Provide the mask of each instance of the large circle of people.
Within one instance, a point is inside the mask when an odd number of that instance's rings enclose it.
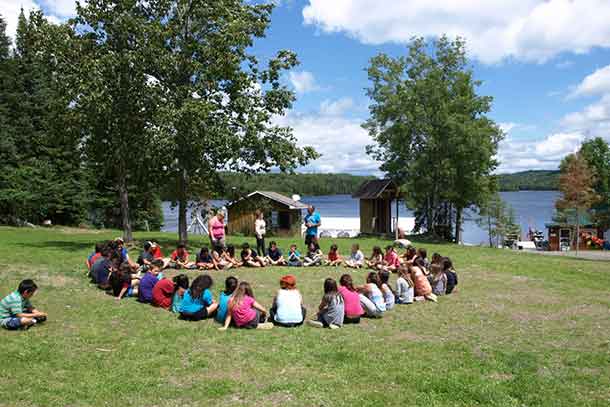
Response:
[[[169,257],[163,257],[159,243],[148,241],[136,261],[131,260],[121,238],[112,241],[97,244],[94,252],[87,258],[87,265],[92,282],[118,299],[135,296],[138,301],[169,310],[177,314],[181,320],[194,321],[213,318],[221,324],[220,331],[231,327],[257,329],[269,329],[274,326],[295,327],[306,323],[311,326],[337,329],[346,324],[357,324],[363,318],[380,318],[398,304],[409,304],[419,301],[437,301],[438,297],[455,292],[458,281],[451,259],[434,252],[429,261],[425,248],[408,247],[402,254],[391,244],[384,251],[376,245],[367,259],[355,242],[348,256],[342,256],[336,244],[332,244],[328,253],[322,253],[317,239],[309,239],[306,254],[302,254],[294,243],[284,252],[273,240],[261,253],[243,242],[238,255],[236,246],[220,244],[211,247],[203,246],[193,262],[185,245],[179,244]],[[263,268],[276,266],[295,267],[345,267],[352,270],[368,270],[363,284],[357,285],[349,273],[343,274],[338,281],[330,277],[324,281],[321,301],[313,317],[307,320],[307,313],[294,275],[290,274],[282,276],[270,310],[262,306],[255,298],[251,285],[232,276],[225,277],[224,288],[215,300],[211,291],[214,281],[210,273],[202,274],[190,281],[186,274],[180,274],[170,279],[163,276],[166,269],[213,271],[227,271],[241,267]],[[390,285],[389,280],[392,273],[398,274],[394,288]],[[221,243],[217,238],[210,241]]]

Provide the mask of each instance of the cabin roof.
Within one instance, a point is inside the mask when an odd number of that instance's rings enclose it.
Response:
[[[352,198],[365,199],[376,199],[380,197],[384,191],[385,191],[389,188],[395,189],[396,187],[395,183],[390,179],[379,179],[375,180],[368,181],[362,184],[357,191],[352,194]]]
[[[257,195],[262,196],[266,198],[286,206],[292,210],[299,210],[306,209],[308,206],[299,201],[296,201],[290,198],[278,193],[270,191],[254,191],[245,196],[227,204],[226,207],[228,208],[241,201],[252,197]]]

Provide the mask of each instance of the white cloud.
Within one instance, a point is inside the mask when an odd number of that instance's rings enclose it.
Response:
[[[344,98],[337,101],[328,101],[322,104],[319,112],[308,114],[301,114],[293,111],[284,116],[277,119],[276,124],[292,127],[300,145],[308,145],[313,147],[320,153],[321,157],[298,171],[332,173],[343,172],[365,174],[379,174],[379,164],[366,154],[365,147],[373,142],[370,137],[361,126],[362,120],[347,118],[339,113],[341,109],[343,114],[348,107],[337,110],[325,108],[325,106],[338,106],[346,103]]]
[[[18,17],[22,8],[27,16],[31,10],[38,10],[42,9],[46,11],[45,14],[49,21],[56,24],[67,19],[75,14],[75,0],[0,0],[0,14],[7,23],[7,35],[14,39],[17,26]]]
[[[606,93],[610,93],[610,65],[597,69],[597,70],[584,78],[580,84],[575,88],[570,97],[601,95]]]
[[[543,62],[563,52],[584,53],[594,47],[610,47],[610,1],[606,0],[439,0],[434,1],[422,0],[309,0],[309,4],[302,10],[305,24],[315,25],[325,32],[344,32],[365,43],[378,44],[389,42],[406,43],[413,36],[434,37],[444,33],[453,36],[459,35],[467,39],[469,49],[473,56],[486,63],[495,63],[510,57],[526,61]]]
[[[354,104],[353,100],[349,97],[345,97],[334,101],[327,99],[323,101],[320,106],[320,110],[321,114],[325,115],[336,116],[341,115],[352,108],[353,108]]]
[[[301,72],[293,71],[289,71],[289,79],[291,83],[295,89],[297,93],[305,93],[315,91],[320,89],[316,82],[314,75],[308,71],[299,71]]]
[[[512,172],[535,169],[544,169],[553,170],[557,169],[560,160],[568,154],[576,152],[585,138],[581,133],[574,132],[572,133],[554,133],[541,140],[518,140],[512,137],[508,137],[500,143],[498,154],[500,165],[497,172],[500,173]]]

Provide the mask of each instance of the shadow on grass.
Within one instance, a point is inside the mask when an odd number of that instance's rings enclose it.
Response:
[[[84,249],[88,248],[93,249],[93,244],[89,242],[63,241],[42,241],[38,242],[24,242],[19,245],[25,247],[29,247],[43,249],[50,249],[71,250],[75,251]]]

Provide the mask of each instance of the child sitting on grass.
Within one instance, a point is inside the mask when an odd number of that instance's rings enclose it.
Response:
[[[383,269],[395,273],[400,268],[401,264],[399,255],[395,251],[393,246],[390,245],[386,247],[386,253],[383,259]]]
[[[105,243],[101,242],[100,243],[96,243],[95,247],[94,252],[89,255],[86,262],[87,270],[91,270],[91,268],[97,259],[99,259],[102,255],[102,250],[104,249]]]
[[[152,303],[152,292],[154,287],[163,276],[161,270],[164,264],[163,260],[159,259],[155,259],[152,263],[149,269],[143,277],[141,278],[139,286],[138,301],[145,303]]]
[[[303,264],[301,259],[301,255],[297,248],[298,247],[294,244],[290,245],[290,250],[288,256],[288,266],[297,267],[301,267]]]
[[[242,248],[241,257],[243,265],[247,267],[265,267],[266,264],[264,259],[260,257],[256,251],[251,249],[248,243],[243,243]]]
[[[109,277],[109,282],[113,294],[117,300],[127,297],[138,295],[138,287],[140,280],[132,276],[132,268],[129,263],[123,262],[118,269],[112,272]]]
[[[242,266],[243,264],[240,260],[236,258],[235,251],[235,246],[231,244],[227,245],[226,251],[223,252],[222,257],[229,263],[230,263],[232,268],[237,268]]]
[[[359,324],[361,316],[365,313],[360,302],[360,295],[355,287],[354,288],[352,277],[348,274],[343,274],[340,279],[340,285],[338,291],[343,297],[345,313],[343,322],[346,324]]]
[[[320,248],[317,243],[311,242],[308,247],[308,251],[303,261],[303,266],[308,267],[317,266],[321,266],[323,258],[323,254]]]
[[[324,295],[321,301],[317,315],[317,320],[309,320],[308,325],[315,327],[326,327],[332,329],[340,328],[343,324],[345,311],[345,306],[343,296],[339,293],[336,281],[331,278],[327,278],[324,283]]]
[[[447,283],[447,275],[443,271],[442,266],[438,264],[432,264],[430,268],[431,274],[428,278],[432,287],[432,291],[435,295],[440,296],[445,295]]]
[[[225,283],[225,289],[220,293],[218,303],[218,307],[215,319],[218,323],[224,324],[227,315],[229,304],[230,299],[237,287],[238,281],[236,277],[231,276],[226,278]]]
[[[280,288],[273,300],[272,307],[270,311],[269,321],[275,325],[285,327],[296,327],[302,325],[306,314],[306,311],[303,305],[302,297],[296,286],[296,278],[292,275],[285,275],[280,280]]]
[[[269,329],[273,328],[273,324],[264,322],[266,318],[266,313],[265,308],[258,303],[254,298],[253,292],[249,283],[245,282],[241,282],[238,286],[230,300],[226,319],[223,327],[218,330],[227,330],[232,321],[237,328],[250,329]]]
[[[180,313],[180,309],[183,298],[185,293],[189,288],[189,279],[186,275],[182,274],[173,278],[174,286],[174,292],[172,298],[171,312],[178,314]]]
[[[383,266],[383,255],[380,247],[378,246],[374,246],[373,249],[371,256],[366,262],[367,267],[372,269],[375,270],[380,270]]]
[[[326,260],[324,265],[337,267],[341,265],[343,261],[343,259],[339,253],[338,252],[338,247],[336,244],[332,244],[329,251],[327,255],[327,260]]]
[[[413,303],[414,295],[414,285],[409,272],[408,267],[405,266],[400,268],[398,272],[399,276],[396,283],[397,287],[396,298],[396,304],[409,304]]]
[[[386,270],[382,270],[378,272],[379,282],[380,283],[379,287],[382,292],[386,306],[386,310],[389,310],[393,308],[395,303],[395,294],[391,287],[389,283],[390,272]]]
[[[366,283],[362,286],[358,287],[358,291],[360,292],[360,301],[367,317],[376,318],[381,318],[386,310],[386,306],[383,294],[379,288],[380,284],[378,275],[374,272],[370,272],[366,279]]]
[[[267,264],[272,265],[276,265],[281,266],[287,264],[282,254],[282,250],[277,247],[277,243],[272,240],[267,251],[267,255],[265,258]]]
[[[35,324],[43,322],[47,320],[47,314],[34,308],[30,301],[38,288],[34,281],[30,279],[22,280],[16,290],[0,300],[0,324],[3,328],[11,330],[22,329],[26,329]]]
[[[458,284],[458,277],[456,272],[453,267],[452,260],[448,257],[444,257],[442,261],[443,272],[446,274],[447,280],[446,290],[446,294],[450,294],[455,291],[455,289]]]
[[[361,268],[364,264],[365,259],[364,255],[360,249],[358,243],[352,245],[351,253],[349,259],[345,261],[345,265],[350,268],[357,268],[355,269]]]
[[[421,263],[420,259],[417,259],[414,265],[409,266],[409,269],[412,281],[414,282],[414,292],[416,301],[429,300],[435,302],[437,301],[436,295],[432,293],[432,288],[427,278],[422,269]]]
[[[165,278],[159,281],[154,287],[152,293],[152,305],[168,310],[172,307],[173,300],[175,294],[180,288],[179,284],[182,285],[183,291],[188,288],[188,278],[185,274],[180,274],[171,279]],[[181,297],[177,300],[181,302]]]
[[[227,270],[233,267],[233,263],[225,258],[225,254],[226,250],[223,246],[218,246],[212,251],[211,255],[219,270]]]
[[[189,261],[189,254],[184,243],[180,243],[175,251],[173,251],[170,257],[171,258],[170,267],[178,269],[189,269],[193,267],[194,263]]]
[[[214,301],[210,289],[213,285],[212,277],[206,274],[199,276],[193,281],[191,286],[184,294],[180,307],[180,319],[191,321],[199,321],[211,317],[218,308],[218,304]]]
[[[216,262],[210,252],[208,246],[203,246],[200,251],[197,257],[196,264],[197,268],[201,270],[218,270],[218,266]]]

